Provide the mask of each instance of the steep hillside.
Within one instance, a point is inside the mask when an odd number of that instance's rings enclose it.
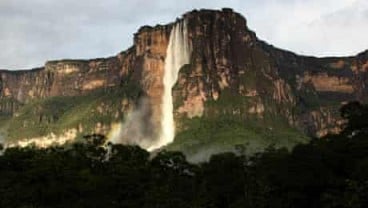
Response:
[[[338,109],[342,103],[351,100],[367,101],[367,88],[368,52],[353,57],[325,58],[306,57],[276,48],[258,39],[253,31],[248,29],[245,18],[228,8],[220,11],[208,10],[193,11],[185,14],[174,23],[163,26],[159,25],[154,27],[144,26],[135,34],[133,47],[111,58],[90,60],[64,60],[47,62],[44,67],[27,71],[1,71],[0,121],[3,138],[8,142],[40,137],[55,138],[71,130],[75,132],[70,139],[82,134],[96,133],[109,134],[116,141],[127,143],[137,143],[146,148],[150,147],[162,138],[162,132],[166,127],[162,124],[164,87],[164,77],[167,72],[167,57],[174,59],[184,54],[171,52],[175,31],[179,37],[183,37],[190,48],[189,62],[180,67],[177,81],[172,90],[176,136],[174,142],[165,148],[184,151],[194,159],[210,153],[245,147],[245,151],[254,152],[271,145],[291,147],[297,143],[306,141],[308,136],[319,136],[339,131],[339,127],[343,122],[339,116]]]

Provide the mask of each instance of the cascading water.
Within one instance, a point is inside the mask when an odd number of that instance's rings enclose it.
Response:
[[[187,23],[185,20],[180,20],[182,21],[176,23],[171,30],[169,42],[167,49],[166,54],[163,82],[164,86],[164,91],[163,95],[161,108],[162,112],[161,119],[161,132],[159,137],[157,141],[153,145],[148,148],[148,150],[153,150],[170,143],[174,140],[175,132],[175,126],[173,112],[173,106],[172,89],[177,81],[180,68],[184,65],[190,62],[191,49],[188,38]]]

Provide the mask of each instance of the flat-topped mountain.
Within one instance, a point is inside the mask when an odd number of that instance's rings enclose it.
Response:
[[[368,51],[349,57],[335,57],[321,58],[302,56],[272,46],[258,39],[255,33],[250,30],[244,17],[230,9],[218,10],[196,10],[187,13],[173,23],[153,27],[143,26],[134,36],[134,43],[132,47],[112,57],[89,60],[70,60],[50,61],[40,68],[22,71],[0,71],[0,123],[3,140],[7,143],[27,144],[33,142],[44,147],[54,142],[63,143],[85,134],[97,133],[108,135],[112,141],[117,142],[138,144],[147,149],[156,149],[168,144],[167,149],[180,150],[195,159],[205,154],[233,149],[245,145],[246,151],[251,153],[271,145],[291,147],[295,144],[308,140],[308,136],[322,136],[328,133],[338,132],[343,121],[339,116],[339,109],[342,103],[355,100],[367,103]]]

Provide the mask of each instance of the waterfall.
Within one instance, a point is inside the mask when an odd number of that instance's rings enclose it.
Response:
[[[163,79],[164,89],[162,100],[161,108],[162,112],[161,119],[161,132],[157,141],[157,142],[147,149],[151,150],[156,149],[162,146],[166,145],[170,143],[174,140],[175,134],[175,127],[173,111],[174,111],[173,106],[172,89],[177,81],[180,68],[185,64],[189,64],[190,60],[191,49],[188,38],[187,23],[185,20],[181,20],[174,25],[171,31],[170,36],[169,43],[167,48],[164,69],[164,75]]]

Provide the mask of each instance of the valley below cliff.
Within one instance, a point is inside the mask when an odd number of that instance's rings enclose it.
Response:
[[[49,61],[42,67],[34,69],[14,71],[0,70],[0,129],[2,142],[8,145],[28,145],[32,143],[41,147],[75,141],[88,134],[102,134],[107,136],[111,142],[139,145],[146,149],[165,149],[182,151],[193,161],[208,157],[212,154],[227,151],[244,151],[250,154],[261,151],[270,146],[291,148],[297,144],[306,143],[312,137],[321,137],[330,133],[338,133],[344,123],[339,111],[342,104],[355,100],[367,103],[368,51],[349,57],[332,57],[320,58],[303,56],[277,48],[257,38],[256,34],[247,27],[246,18],[230,9],[222,10],[197,10],[186,13],[175,22],[166,25],[146,26],[140,28],[134,36],[134,42],[132,47],[111,57],[87,60],[67,60]],[[164,98],[167,94],[165,75],[176,70],[174,84],[170,89],[171,101],[167,104]],[[164,115],[173,120],[174,125],[163,122]],[[169,139],[172,130],[175,138]],[[168,59],[172,60],[172,64],[168,66]]]

